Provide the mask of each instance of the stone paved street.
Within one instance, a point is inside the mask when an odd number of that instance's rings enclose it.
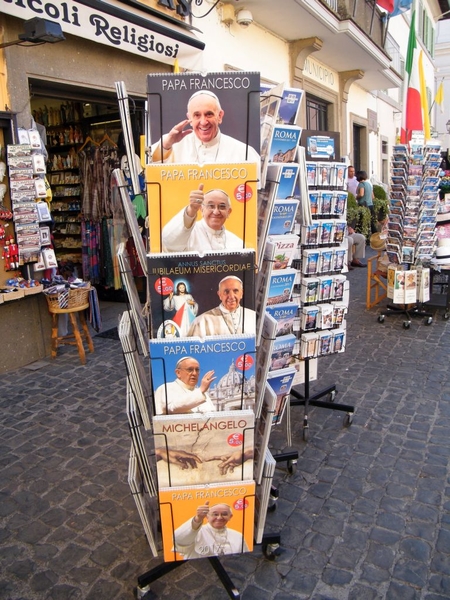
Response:
[[[245,600],[446,600],[450,599],[450,378],[449,374],[450,322],[442,320],[442,308],[430,326],[414,319],[409,330],[402,329],[403,317],[390,317],[382,324],[377,322],[378,309],[365,310],[365,269],[354,269],[348,276],[352,286],[346,352],[319,360],[319,382],[314,382],[312,390],[336,383],[338,391],[335,401],[356,406],[352,426],[343,428],[344,412],[310,408],[308,442],[302,436],[303,407],[291,407],[293,447],[300,453],[297,468],[291,475],[283,462],[278,464],[274,479],[280,495],[275,510],[268,514],[266,532],[281,533],[281,548],[274,562],[264,557],[260,546],[251,554],[228,557],[222,562]],[[25,368],[0,376],[1,413],[0,546],[0,600],[132,600],[138,576],[162,561],[151,556],[127,482],[130,438],[125,410],[125,367],[118,340],[95,337],[95,354],[87,356],[87,365],[81,367],[73,347],[62,348],[56,360],[46,359],[37,370]],[[188,562],[153,584],[145,599],[222,600],[228,597],[207,560]],[[274,452],[287,450],[285,426],[271,436]]]

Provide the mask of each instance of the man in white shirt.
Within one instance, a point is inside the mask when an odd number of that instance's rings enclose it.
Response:
[[[244,249],[244,241],[233,233],[225,229],[225,223],[232,211],[230,198],[223,190],[214,189],[207,192],[203,191],[204,185],[200,184],[199,189],[190,192],[189,204],[178,213],[162,228],[162,241],[163,251],[170,252],[190,251],[205,252],[216,250],[226,251]],[[197,215],[200,208],[203,218],[197,221]]]
[[[214,335],[230,335],[255,334],[256,328],[256,315],[255,311],[247,308],[243,308],[240,304],[243,297],[243,285],[241,280],[235,276],[227,276],[219,282],[218,295],[221,301],[219,306],[210,310],[195,318],[191,325],[188,336],[198,336],[202,338]]]
[[[198,558],[209,556],[220,556],[230,554],[237,554],[250,551],[241,533],[226,527],[233,515],[230,507],[226,504],[217,504],[210,507],[208,502],[197,508],[196,515],[176,529],[174,533],[175,548],[185,559]],[[208,523],[202,524],[206,517]]]
[[[152,162],[177,163],[218,163],[250,161],[259,163],[260,158],[255,149],[233,138],[222,133],[219,128],[225,114],[218,98],[212,91],[202,90],[193,94],[189,100],[187,108],[187,118],[176,125],[166,134],[161,138],[152,150]],[[189,123],[192,129],[184,129]]]
[[[216,409],[207,392],[210,386],[215,379],[213,370],[209,371],[203,376],[199,387],[196,387],[199,379],[200,369],[199,363],[196,359],[189,357],[184,357],[178,361],[175,368],[176,380],[162,385],[158,387],[155,393],[155,411],[157,415],[166,414],[176,414],[199,413],[215,411]]]
[[[347,173],[346,188],[348,192],[352,193],[355,198],[357,197],[357,189],[359,184],[358,180],[355,175],[355,169],[351,164],[348,168]]]

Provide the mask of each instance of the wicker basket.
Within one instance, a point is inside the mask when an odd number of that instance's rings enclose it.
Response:
[[[61,307],[60,304],[60,294],[46,295],[47,300],[50,311],[55,310],[73,309],[76,308],[81,307],[89,303],[89,298],[90,286],[87,287],[79,288],[69,290],[68,298],[68,302],[67,306]]]

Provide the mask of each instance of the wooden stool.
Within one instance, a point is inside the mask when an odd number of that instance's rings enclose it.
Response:
[[[83,339],[87,344],[90,353],[94,353],[94,347],[85,318],[85,310],[89,308],[89,288],[80,288],[82,289],[70,290],[69,295],[68,306],[60,309],[57,295],[46,296],[48,304],[49,311],[52,315],[51,350],[51,354],[52,358],[56,358],[58,345],[73,345],[77,347],[81,363],[86,365],[86,357],[83,343]],[[58,316],[62,314],[67,314],[71,322],[73,333],[63,336],[58,336]],[[78,326],[77,314],[81,324],[81,332]],[[85,303],[80,304],[80,301]]]
[[[377,270],[378,259],[380,258],[381,252],[379,252],[367,260],[367,277],[366,300],[366,308],[370,309],[376,305],[387,297],[387,283],[381,280]]]

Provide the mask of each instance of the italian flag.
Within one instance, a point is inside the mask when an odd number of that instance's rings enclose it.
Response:
[[[401,135],[400,141],[405,144],[410,141],[413,130],[423,130],[423,125],[420,86],[419,71],[419,54],[416,41],[415,28],[415,10],[412,15],[405,68],[405,72],[403,98],[403,105]]]

